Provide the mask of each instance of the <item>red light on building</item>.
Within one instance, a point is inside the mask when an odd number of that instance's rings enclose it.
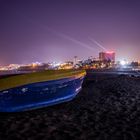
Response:
[[[107,51],[109,52],[104,52],[108,54],[113,54],[115,52],[111,51]]]

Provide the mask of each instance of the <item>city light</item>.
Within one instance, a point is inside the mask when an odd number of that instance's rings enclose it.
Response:
[[[124,60],[121,60],[120,63],[123,67],[124,66],[128,63]]]

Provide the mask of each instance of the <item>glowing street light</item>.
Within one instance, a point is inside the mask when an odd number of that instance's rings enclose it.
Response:
[[[123,67],[124,66],[128,63],[124,60],[121,60],[120,63]]]

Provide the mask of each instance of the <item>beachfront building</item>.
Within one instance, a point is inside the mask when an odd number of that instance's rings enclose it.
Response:
[[[99,60],[105,65],[107,65],[104,67],[113,67],[115,63],[115,52],[111,51],[112,52],[100,52],[99,55]]]
[[[99,56],[100,61],[106,61],[115,62],[115,52],[101,52],[100,51]]]

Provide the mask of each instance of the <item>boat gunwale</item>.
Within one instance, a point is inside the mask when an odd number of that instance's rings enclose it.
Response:
[[[79,78],[86,75],[86,74],[85,70],[72,70],[66,71],[68,70],[64,71],[64,69],[61,73],[61,71],[53,71],[51,72],[55,72],[48,76],[47,74],[44,78],[44,74],[48,73],[46,72],[48,71],[39,72],[29,73],[13,76],[7,77],[3,79],[0,79],[0,92],[6,90],[13,88],[19,87],[25,85],[36,83],[45,82],[51,81],[64,79],[67,78]],[[21,79],[23,80],[20,80]],[[17,81],[14,81],[15,80]]]

